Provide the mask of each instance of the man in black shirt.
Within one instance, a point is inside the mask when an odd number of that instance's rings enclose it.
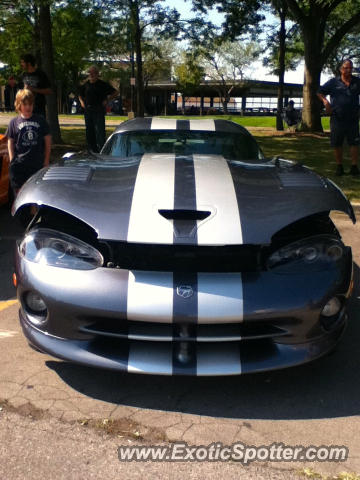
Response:
[[[20,84],[20,89],[24,88],[29,90],[35,95],[34,113],[46,117],[46,95],[50,95],[52,91],[50,87],[50,83],[46,74],[36,66],[35,57],[31,54],[26,54],[21,57],[20,62],[21,67],[24,71],[22,78],[22,84]]]
[[[337,167],[336,174],[342,176],[344,172],[342,163],[343,157],[343,144],[345,137],[350,148],[351,164],[350,174],[355,175],[359,175],[359,170],[357,164],[360,139],[359,136],[359,107],[360,79],[352,75],[353,64],[351,60],[345,60],[340,67],[340,77],[331,79],[320,88],[317,95],[324,105],[326,112],[331,116],[330,120],[331,134],[331,145],[334,149]],[[326,95],[330,95],[331,102],[327,101]]]
[[[106,104],[113,98],[118,95],[118,91],[109,84],[99,79],[99,69],[95,66],[91,66],[88,71],[89,77],[87,81],[79,88],[79,97],[80,103],[84,111],[86,130],[86,137],[88,148],[95,152],[100,152],[101,149],[105,142],[105,114]]]

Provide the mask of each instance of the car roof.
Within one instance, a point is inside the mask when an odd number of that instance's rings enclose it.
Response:
[[[159,131],[167,130],[198,131],[240,133],[250,135],[250,133],[243,127],[234,122],[220,119],[207,119],[201,120],[197,119],[185,120],[180,120],[167,118],[151,117],[147,117],[145,118],[137,118],[123,122],[116,128],[115,133],[119,132],[136,131],[144,131],[148,130]]]

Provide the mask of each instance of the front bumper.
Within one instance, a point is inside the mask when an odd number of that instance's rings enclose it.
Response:
[[[282,275],[266,272],[235,274],[174,274],[167,272],[143,272],[104,268],[84,272],[41,265],[26,261],[16,254],[16,270],[18,281],[18,296],[21,304],[20,319],[25,336],[33,346],[55,357],[85,365],[129,372],[169,375],[232,375],[290,367],[314,360],[334,348],[344,329],[346,322],[345,300],[351,283],[352,267],[351,249],[341,263],[326,270]],[[36,325],[26,305],[26,294],[31,291],[39,293],[44,300],[48,310],[47,317],[43,325]],[[342,308],[328,329],[324,328],[321,312],[328,300],[335,296],[341,298]],[[193,294],[186,298],[179,296],[177,286],[191,287]]]
[[[75,340],[56,338],[30,326],[20,312],[20,320],[24,333],[31,345],[57,358],[88,366],[132,373],[167,375],[219,376],[230,375],[235,375],[279,369],[303,364],[319,358],[334,348],[344,330],[346,322],[344,314],[336,330],[321,338],[307,343],[290,345],[275,343],[271,341],[240,342],[197,344],[192,359],[186,364],[181,364],[177,359],[178,349],[176,343],[171,343],[101,340]]]

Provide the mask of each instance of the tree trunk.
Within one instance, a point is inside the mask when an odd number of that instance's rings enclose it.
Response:
[[[53,142],[57,144],[62,143],[58,117],[57,93],[56,88],[54,70],[53,52],[51,23],[50,8],[50,4],[49,0],[42,0],[40,4],[39,18],[42,58],[42,66],[49,79],[53,93],[47,96],[46,95],[48,119]]]
[[[303,131],[322,132],[323,130],[321,122],[320,109],[320,103],[317,94],[319,88],[321,72],[323,65],[321,54],[322,53],[314,51],[314,44],[312,44],[312,50],[310,50],[311,47],[305,43],[305,73],[303,93],[302,129]]]
[[[134,42],[136,58],[136,89],[137,99],[136,112],[136,116],[140,117],[144,117],[144,84],[143,79],[142,56],[142,47],[141,42],[142,38],[140,25],[139,10],[138,0],[135,0],[132,4],[131,10],[131,14],[134,31]]]
[[[41,67],[41,51],[40,47],[41,43],[41,29],[39,15],[39,7],[38,5],[35,1],[31,7],[34,19],[34,26],[32,35],[33,39],[33,49],[37,65]]]
[[[228,98],[224,97],[222,97],[221,100],[223,107],[223,112],[224,114],[228,114],[228,105],[229,101]]]
[[[283,108],[284,84],[285,65],[286,37],[286,28],[285,26],[286,14],[285,10],[280,8],[278,13],[280,17],[279,43],[279,76],[278,91],[277,104],[276,127],[279,132],[284,130],[283,120],[282,118]]]
[[[317,93],[320,83],[320,76],[325,61],[323,47],[324,49],[325,27],[326,23],[324,19],[324,7],[319,3],[314,2],[313,7],[309,9],[308,14],[298,18],[301,27],[304,43],[304,58],[305,62],[304,77],[303,100],[302,122],[301,126],[302,130],[315,132],[318,131],[323,132],[321,121],[320,112],[320,104]]]

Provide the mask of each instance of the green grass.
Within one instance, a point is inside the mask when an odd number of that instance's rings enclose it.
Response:
[[[165,117],[163,118],[184,119],[196,119],[220,119],[229,120],[239,124],[246,127],[276,128],[276,116],[251,116],[229,115],[213,116],[209,115],[209,116],[196,117],[192,116],[177,116]],[[324,130],[329,130],[329,117],[322,117],[322,125]]]
[[[347,175],[339,177],[334,174],[336,166],[334,158],[333,150],[330,146],[329,137],[324,135],[289,134],[281,136],[265,134],[261,132],[252,131],[253,134],[263,150],[266,156],[272,157],[278,155],[283,158],[293,160],[303,164],[311,168],[320,174],[329,178],[338,185],[352,202],[360,202],[360,178]],[[346,172],[350,167],[349,153],[347,148],[344,148],[344,167]]]
[[[68,145],[72,145],[78,149],[86,147],[86,142],[85,127],[81,126],[62,126],[61,129],[61,133],[62,139],[64,144]],[[114,131],[115,127],[106,127],[106,138]]]
[[[272,116],[250,116],[230,115],[212,116],[207,116],[197,117],[191,116],[174,116],[164,117],[162,118],[183,119],[223,119],[233,121],[245,127],[249,127],[276,128],[276,117]],[[60,121],[63,120],[67,121],[76,120],[83,120],[83,115],[65,115],[61,114],[59,117]],[[126,116],[114,116],[112,115],[105,118],[108,120],[116,121],[120,123],[128,119]],[[329,117],[322,117],[322,123],[324,130],[329,130]],[[6,115],[10,119],[16,114],[12,113],[4,113],[1,115]],[[5,127],[0,127],[0,132],[5,131]]]

